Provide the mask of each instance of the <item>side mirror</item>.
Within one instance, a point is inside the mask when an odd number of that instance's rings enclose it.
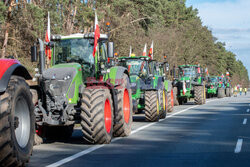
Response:
[[[166,72],[170,71],[169,70],[169,64],[167,62],[166,67]]]
[[[108,42],[108,58],[114,58],[114,43],[112,42]]]
[[[31,62],[37,62],[37,47],[36,46],[32,46],[31,49]]]

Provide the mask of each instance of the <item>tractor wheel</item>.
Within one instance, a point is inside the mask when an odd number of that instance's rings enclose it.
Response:
[[[81,125],[83,134],[83,138],[86,142],[94,144],[99,144],[110,143],[112,138],[113,132],[113,103],[109,89],[107,89],[107,87],[97,86],[95,86],[91,87],[86,87],[82,93],[81,106]]]
[[[71,137],[74,130],[74,125],[70,125],[68,126],[42,126],[40,129],[42,134],[41,137],[46,139],[47,140],[67,140]]]
[[[145,116],[147,121],[152,122],[157,122],[159,119],[159,104],[158,95],[157,91],[146,91],[145,94]]]
[[[168,108],[167,106],[167,112],[171,113],[172,111],[173,113],[174,107],[174,92],[172,88],[171,91],[167,93],[167,104]]]
[[[131,130],[133,119],[132,117],[133,113],[133,109],[132,96],[130,86],[129,79],[127,75],[124,75],[123,78],[122,83],[123,81],[122,85],[117,87],[117,92],[118,109],[116,113],[115,114],[114,121],[115,119],[114,126],[114,136],[119,137],[129,136],[131,132]]]
[[[225,92],[224,88],[218,88],[218,98],[223,98],[225,96]]]
[[[177,106],[179,105],[179,102],[177,97],[178,95],[177,96],[178,92],[178,88],[176,87],[175,86],[173,90],[174,92],[174,105]]]
[[[168,105],[167,101],[167,97],[166,90],[163,90],[162,93],[162,102],[161,106],[162,104],[161,108],[162,108],[160,112],[160,119],[164,119],[166,117],[167,107],[168,109],[167,103]]]
[[[226,88],[226,97],[230,97],[230,88]]]
[[[203,95],[202,104],[205,104],[206,102],[206,89],[204,85],[203,88]]]
[[[204,94],[203,86],[195,86],[194,89],[194,103],[200,105],[202,105],[203,104]]]
[[[230,88],[230,97],[233,96],[233,88]]]
[[[0,166],[24,166],[26,162],[28,162],[32,152],[33,146],[34,141],[35,127],[34,106],[32,102],[32,96],[28,85],[22,77],[12,76],[9,82],[6,92],[0,96]]]

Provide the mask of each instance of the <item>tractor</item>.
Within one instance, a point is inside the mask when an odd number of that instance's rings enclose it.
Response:
[[[112,137],[122,137],[127,136],[131,133],[132,119],[132,98],[129,79],[129,74],[126,68],[119,66],[114,67],[109,63],[109,59],[114,57],[114,43],[109,41],[109,37],[105,34],[100,34],[95,57],[93,54],[95,33],[87,33],[85,34],[74,34],[66,36],[58,35],[52,35],[50,43],[46,43],[39,39],[31,49],[31,57],[33,62],[39,60],[38,67],[36,75],[38,83],[35,89],[37,92],[37,104],[35,108],[36,124],[37,134],[44,139],[60,139],[67,140],[72,134],[75,124],[80,124],[83,135],[83,140],[88,143],[93,144],[102,144],[111,142]],[[44,44],[51,50],[51,60],[50,67],[45,68]]]
[[[165,59],[163,63],[159,63],[160,73],[159,75],[163,77],[164,83],[164,88],[165,88],[163,92],[163,101],[164,101],[166,100],[165,107],[164,104],[163,102],[163,109],[164,111],[166,106],[167,113],[168,112],[173,112],[174,108],[174,93],[172,87],[172,83],[168,78],[167,74],[169,71],[169,65],[167,61]],[[164,96],[165,92],[166,94],[166,96]],[[164,118],[166,117],[164,116],[163,116]],[[164,114],[166,113],[165,111]],[[166,99],[164,99],[165,97]]]
[[[34,105],[33,104],[31,91],[29,86],[26,81],[32,79],[32,78],[26,68],[20,64],[19,60],[9,59],[0,59],[0,124],[0,166],[24,166],[26,162],[28,162],[32,153],[34,141],[35,127]]]
[[[173,96],[176,97],[176,103],[177,101],[179,106],[180,105],[184,103],[187,103],[189,99],[194,98],[194,103],[200,105],[205,104],[206,100],[206,91],[204,78],[202,74],[202,68],[198,65],[180,65],[178,68],[179,73],[178,71],[179,76],[173,81],[173,85],[175,90],[176,95]]]
[[[129,57],[119,57],[119,62],[118,64],[124,67],[128,68],[130,76],[131,87],[132,91],[133,105],[133,109],[134,113],[141,113],[143,110],[145,113],[145,119],[150,122],[154,122],[166,117],[166,113],[168,109],[167,104],[167,100],[173,103],[173,97],[170,95],[173,95],[171,85],[168,80],[164,79],[164,77],[160,75],[160,70],[158,62],[154,60],[147,56],[133,56]],[[170,112],[174,109],[169,109]],[[169,107],[174,107],[170,105]]]
[[[209,75],[208,80],[206,84],[207,92],[207,97],[209,98],[214,97],[218,96],[217,95],[219,80],[217,76],[210,76]]]
[[[226,96],[227,97],[231,97],[233,93],[233,92],[231,84],[229,75],[226,76],[226,78],[223,74],[220,78],[219,76],[219,80],[218,93],[218,98],[222,98]]]

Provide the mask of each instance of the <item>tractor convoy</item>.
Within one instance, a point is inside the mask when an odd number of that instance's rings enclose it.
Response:
[[[38,144],[37,139],[42,141],[57,140],[66,140],[70,138],[77,123],[81,129],[84,142],[94,144],[109,144],[113,137],[125,137],[130,135],[133,121],[133,114],[144,114],[147,122],[156,122],[166,117],[167,113],[173,112],[174,104],[181,105],[193,99],[195,104],[201,105],[206,103],[206,97],[217,97],[231,96],[231,86],[229,77],[206,76],[200,65],[181,65],[176,69],[169,71],[170,67],[166,59],[162,62],[153,59],[153,47],[148,55],[136,56],[132,54],[127,57],[119,57],[117,63],[114,62],[114,43],[109,40],[109,35],[96,32],[92,33],[64,35],[51,35],[49,40],[44,41],[38,39],[31,48],[31,61],[38,64],[33,79],[25,67],[21,65],[19,61],[12,59],[0,59],[0,166],[23,166],[28,162],[32,152],[34,144]],[[30,79],[37,84],[28,84]],[[169,74],[174,74],[174,80]]]

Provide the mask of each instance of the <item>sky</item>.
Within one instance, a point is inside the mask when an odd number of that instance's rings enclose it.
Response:
[[[250,76],[250,0],[186,0],[187,6],[192,6],[199,10],[199,15],[203,23],[203,25],[208,26],[209,29],[212,30],[214,36],[220,41],[226,43],[226,48],[236,54],[237,56],[236,58],[241,60],[248,70]]]

